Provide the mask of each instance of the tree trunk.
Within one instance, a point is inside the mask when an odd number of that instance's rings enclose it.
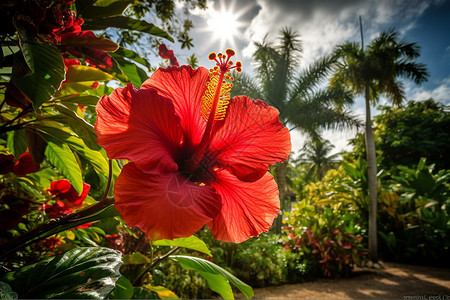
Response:
[[[375,144],[374,139],[371,122],[370,103],[370,93],[369,86],[366,85],[365,95],[366,113],[365,135],[366,141],[366,149],[368,168],[368,172],[367,176],[369,191],[369,210],[368,223],[369,255],[369,259],[374,262],[378,262],[377,245],[377,177],[376,154]]]
[[[287,160],[281,163],[276,163],[276,176],[279,193],[280,205],[280,210],[279,214],[275,220],[273,225],[275,230],[276,235],[281,233],[281,231],[283,214],[283,210],[282,210],[285,199],[286,186],[287,166]]]

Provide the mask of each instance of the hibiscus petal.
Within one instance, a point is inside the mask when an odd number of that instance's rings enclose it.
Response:
[[[278,213],[280,206],[278,195],[278,188],[272,176],[267,171],[258,181],[252,182],[242,182],[226,170],[219,170],[217,173],[217,181],[211,185],[216,189],[216,192],[222,197],[222,209],[220,213],[208,226],[214,234],[214,238],[222,241],[239,243],[244,241],[253,236],[257,236],[262,232],[267,232]]]
[[[164,69],[160,68],[146,81],[142,84],[142,89],[155,88],[159,94],[172,100],[175,107],[175,112],[180,118],[181,125],[185,134],[185,146],[188,151],[193,149],[194,145],[198,145],[203,135],[206,123],[202,118],[200,111],[202,101],[202,97],[205,91],[209,71],[205,68],[201,67],[195,70],[189,66],[183,66],[179,67],[171,67]]]
[[[268,105],[260,100],[252,100],[245,96],[238,96],[231,99],[224,123],[214,134],[210,144],[209,149],[205,155],[209,156],[210,161],[217,160],[221,166],[227,169],[241,180],[246,181],[253,181],[257,180],[267,172],[268,166],[277,162],[281,162],[287,158],[291,150],[291,146],[289,130],[278,120],[278,110]]]
[[[154,90],[137,90],[129,83],[126,88],[118,88],[109,96],[103,96],[96,108],[98,116],[95,127],[98,137],[97,142],[104,147],[110,159],[126,159],[134,161],[139,168],[149,170],[154,169],[160,171],[177,171],[177,165],[174,160],[179,150],[183,135],[179,123],[179,119],[175,114],[173,105],[171,101],[158,95]]]
[[[145,232],[147,237],[153,240],[187,237],[193,234],[214,218],[219,212],[221,208],[220,196],[215,193],[215,189],[210,186],[200,186],[188,180],[178,173],[168,173],[160,175],[154,175],[142,172],[132,163],[128,163],[123,169],[115,184],[115,189],[114,193],[116,200],[115,206],[128,226],[137,226]]]

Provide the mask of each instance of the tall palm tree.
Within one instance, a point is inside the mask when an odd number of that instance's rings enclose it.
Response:
[[[377,250],[377,231],[376,226],[377,204],[377,180],[376,155],[371,120],[370,105],[378,102],[380,95],[384,94],[394,105],[400,105],[405,98],[405,94],[401,78],[412,79],[417,85],[427,80],[428,74],[424,65],[415,61],[420,54],[420,47],[415,43],[410,43],[399,39],[398,33],[393,30],[382,33],[370,42],[366,50],[363,45],[348,42],[336,47],[334,54],[339,58],[330,83],[331,87],[345,87],[357,95],[364,95],[366,111],[365,133],[366,143],[366,151],[368,167],[369,195],[369,258],[374,262],[378,261]]]
[[[252,78],[245,74],[236,75],[231,96],[244,94],[255,99],[262,99],[279,110],[280,114],[280,120],[285,124],[298,129],[311,136],[318,137],[322,128],[342,128],[353,125],[358,125],[357,121],[345,110],[346,106],[352,104],[353,100],[352,95],[340,87],[326,88],[324,86],[326,76],[330,71],[336,57],[327,57],[319,59],[310,67],[300,72],[296,72],[301,62],[302,44],[298,34],[287,27],[280,30],[281,34],[275,43],[266,36],[261,43],[255,43],[256,49],[253,55],[253,60],[256,65],[256,76]],[[286,162],[277,164],[275,170],[281,201],[283,201],[286,188]]]
[[[321,180],[325,174],[327,170],[334,167],[337,163],[339,157],[342,153],[329,154],[334,149],[334,145],[331,144],[329,140],[320,139],[316,138],[310,138],[305,144],[301,152],[302,156],[300,161],[309,165],[308,175],[310,177],[315,173],[317,180]]]

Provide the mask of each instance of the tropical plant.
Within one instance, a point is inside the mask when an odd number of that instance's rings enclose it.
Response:
[[[382,33],[371,41],[366,50],[363,45],[348,42],[336,47],[334,55],[339,58],[330,83],[331,87],[346,87],[356,95],[365,95],[366,116],[365,135],[366,141],[370,206],[369,213],[369,255],[371,260],[377,261],[377,231],[376,227],[377,205],[377,174],[375,144],[372,129],[371,120],[370,105],[378,102],[380,95],[384,94],[395,105],[400,105],[405,97],[405,93],[400,78],[410,78],[417,84],[424,82],[428,76],[425,66],[415,61],[419,55],[419,46],[415,43],[410,43],[399,39],[398,33],[392,30]]]
[[[306,141],[304,146],[301,150],[301,157],[300,161],[305,164],[309,164],[309,173],[308,171],[310,177],[314,175],[317,177],[317,180],[321,180],[327,171],[331,168],[336,167],[339,158],[341,154],[337,153],[330,155],[330,153],[334,147],[329,140],[325,140],[318,138],[311,138]]]

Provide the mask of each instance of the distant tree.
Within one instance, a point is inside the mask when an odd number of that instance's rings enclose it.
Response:
[[[374,117],[375,124],[374,129],[374,134],[376,147],[382,158],[379,163],[380,167],[386,170],[394,169],[398,165],[402,165],[410,167],[417,165],[421,157],[425,157],[428,164],[435,164],[435,170],[450,169],[450,160],[447,155],[450,151],[450,107],[435,101],[432,99],[424,101],[409,101],[405,106],[394,108],[387,106],[379,107],[381,114]],[[359,137],[352,142],[355,147],[354,152],[362,155],[365,151],[364,141]]]
[[[415,61],[420,54],[419,47],[416,43],[410,43],[399,39],[398,33],[392,30],[382,33],[371,41],[366,50],[363,45],[349,42],[336,47],[335,55],[340,57],[331,80],[331,86],[349,88],[355,95],[364,95],[365,99],[366,115],[365,135],[367,154],[370,208],[369,213],[369,258],[373,261],[377,261],[377,233],[376,229],[377,203],[377,174],[375,145],[371,122],[370,105],[378,102],[380,95],[384,94],[395,105],[399,106],[405,98],[405,94],[402,83],[399,79],[404,78],[412,79],[417,85],[427,80],[428,74],[424,65]]]
[[[309,165],[308,170],[308,174],[310,178],[315,175],[317,180],[321,180],[327,171],[332,168],[336,166],[340,153],[330,154],[334,147],[329,140],[320,139],[316,138],[310,138],[305,144],[301,151],[301,162]]]

